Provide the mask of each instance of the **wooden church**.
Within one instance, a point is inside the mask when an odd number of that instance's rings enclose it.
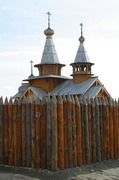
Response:
[[[81,35],[79,39],[80,44],[79,45],[76,56],[74,60],[75,61],[70,64],[72,67],[72,73],[71,78],[66,77],[61,75],[61,71],[62,69],[65,65],[60,63],[56,52],[52,37],[54,33],[54,32],[50,27],[50,13],[48,13],[48,28],[43,32],[46,36],[46,40],[45,44],[44,49],[40,63],[35,65],[34,67],[38,68],[39,75],[34,77],[32,69],[32,60],[31,63],[31,75],[26,79],[22,81],[27,81],[27,83],[21,83],[23,84],[19,87],[18,92],[14,97],[15,98],[32,98],[36,99],[38,98],[42,100],[44,96],[50,95],[51,96],[56,95],[54,96],[63,95],[71,95],[84,96],[89,98],[102,97],[109,98],[111,97],[107,90],[105,88],[103,84],[99,81],[98,77],[94,76],[91,69],[94,64],[90,62],[89,58],[85,49],[84,44],[85,38],[83,37],[82,24],[81,25]]]

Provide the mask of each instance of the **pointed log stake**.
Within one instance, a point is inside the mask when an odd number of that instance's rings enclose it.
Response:
[[[92,135],[92,161],[95,162],[96,162],[96,125],[95,112],[95,103],[93,99],[91,101],[92,115],[91,113],[92,123],[92,131],[91,129]]]
[[[90,156],[90,160],[89,160],[91,164],[92,162],[92,132],[91,131],[92,127],[91,129],[92,125],[92,120],[91,116],[92,108],[91,103],[91,99],[87,99],[87,103],[88,113],[88,119],[89,133],[89,146]]]
[[[15,98],[13,106],[13,128],[14,136],[12,137],[14,137],[13,141],[14,145],[13,144],[14,148],[13,146],[14,156],[14,165],[17,166],[18,164],[18,102]]]
[[[47,110],[46,108],[47,112],[47,168],[50,169],[51,169],[51,100],[49,94],[46,101],[47,103]]]
[[[3,152],[4,146],[3,148],[3,143],[4,139],[3,141],[3,135],[4,131],[2,130],[4,130],[3,125],[3,116],[4,118],[3,112],[4,114],[3,105],[3,99],[1,96],[0,101],[0,164],[3,164],[4,161],[3,156],[4,153]]]
[[[85,98],[83,99],[84,103],[84,134],[85,148],[85,158],[86,164],[89,164],[90,160],[90,156],[89,145],[89,131],[88,116],[88,108],[86,99]]]
[[[118,156],[117,156],[119,159],[119,100],[118,98],[117,105],[117,137],[118,137],[117,150]]]
[[[118,113],[117,102],[115,99],[114,104],[114,154],[115,156],[113,157],[117,158],[118,156],[118,137],[117,135],[118,131],[117,133],[118,129],[117,131],[118,123]]]
[[[64,112],[63,110],[64,122],[64,164],[65,168],[68,168],[68,144],[67,139],[68,141],[67,134],[67,128],[68,130],[67,123],[67,112],[68,114],[67,109],[67,103],[68,105],[66,98],[65,94],[64,96],[63,94],[63,106]]]
[[[57,130],[58,132],[57,127],[57,103],[56,98],[54,95],[51,102],[51,117],[52,121],[51,124],[51,135],[52,145],[51,160],[51,166],[52,170],[57,170],[58,168],[58,139]]]
[[[100,163],[101,159],[101,144],[100,129],[99,114],[99,103],[98,98],[95,98],[95,104],[96,108],[95,106],[96,121],[96,145],[97,143],[96,149],[97,161],[99,161]]]
[[[83,97],[80,97],[79,100],[81,108],[81,126],[82,124],[81,131],[81,136],[82,140],[81,138],[82,148],[82,163],[84,166],[85,162],[85,144],[84,135],[85,137],[84,130],[84,103],[83,105],[84,101],[83,103]]]
[[[19,99],[18,104],[18,166],[22,166],[22,101],[23,100]]]
[[[99,98],[99,115],[100,129],[101,143],[101,160],[103,160],[103,111],[102,104],[102,100],[103,99]]]
[[[105,99],[103,97],[102,104],[102,111],[103,117],[102,115],[103,121],[103,160],[109,159],[108,158],[108,113]]]
[[[13,104],[12,99],[10,99],[8,107],[8,111],[9,121],[9,165],[14,165],[14,158],[13,154],[14,144],[14,140],[13,142],[14,138],[14,136],[13,132],[14,134],[13,129]]]
[[[110,158],[113,159],[114,159],[114,138],[113,125],[113,106],[112,97],[109,101],[109,130],[110,128],[109,133],[109,138],[110,152]]]
[[[26,166],[26,98],[24,98],[22,104],[22,165],[23,167]]]
[[[68,167],[73,167],[73,163],[72,148],[72,100],[70,95],[68,95],[67,102],[67,140],[68,154]]]
[[[80,166],[82,165],[82,147],[81,138],[82,140],[81,135],[81,109],[78,97],[76,95],[75,100],[76,108],[75,106],[76,114],[76,135],[77,149],[77,165]]]
[[[5,165],[8,165],[8,161],[9,153],[8,155],[9,143],[9,127],[8,112],[8,100],[6,97],[4,105],[4,118],[3,116],[4,120],[4,161]]]
[[[58,126],[58,168],[60,169],[64,169],[64,123],[63,108],[63,101],[62,96],[58,96],[58,105],[57,110],[58,108],[57,117],[58,119],[57,120],[58,124],[57,128]]]
[[[41,164],[40,160],[41,162],[40,153],[41,149],[40,149],[41,135],[41,128],[40,130],[41,126],[41,103],[39,98],[38,98],[35,103],[35,109],[36,123],[36,168],[40,168],[41,167],[40,163]]]
[[[25,128],[26,134],[25,135],[26,141],[26,145],[24,144],[26,147],[25,146],[26,150],[26,165],[27,167],[31,167],[31,160],[32,158],[30,157],[33,157],[32,154],[31,148],[32,150],[31,141],[32,141],[31,138],[32,140],[31,135],[31,130],[32,132],[31,127],[31,101],[29,97],[26,101],[25,99],[26,110],[25,108],[26,114],[26,123]]]
[[[76,106],[75,101],[73,95],[72,97],[72,146],[73,160],[73,166],[77,166],[77,146],[76,143],[77,145],[76,139],[77,141],[76,130],[76,108],[75,110]]]
[[[32,98],[31,109],[31,167],[34,168],[35,168],[35,151],[36,153],[35,144],[35,140],[36,136],[35,138],[36,131],[36,127],[35,114],[35,109],[34,98]]]
[[[41,113],[41,168],[44,169],[47,167],[47,161],[46,156],[47,152],[46,137],[46,99],[47,98],[43,97],[42,104],[42,106],[41,110],[42,108]]]
[[[116,108],[116,112],[117,126],[117,158],[119,158],[119,115],[118,102],[119,101],[115,100]]]

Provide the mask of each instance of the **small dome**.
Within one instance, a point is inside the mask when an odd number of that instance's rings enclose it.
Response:
[[[54,30],[53,30],[50,28],[49,28],[45,30],[44,33],[46,36],[52,36],[54,34]]]
[[[85,39],[82,35],[79,39],[79,40],[82,44],[85,40]]]

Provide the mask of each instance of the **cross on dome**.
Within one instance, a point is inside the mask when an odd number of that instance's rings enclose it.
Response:
[[[81,28],[81,36],[83,36],[83,24],[82,23],[80,24]]]
[[[33,75],[33,63],[34,63],[31,59],[30,63],[31,65],[31,75]]]
[[[48,14],[48,28],[50,28],[50,19],[51,13],[50,12],[46,13]]]

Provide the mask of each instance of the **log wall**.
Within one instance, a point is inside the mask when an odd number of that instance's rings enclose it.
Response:
[[[49,96],[45,98],[41,101],[32,99],[32,103],[29,99],[19,100],[20,101],[10,99],[10,101],[6,98],[4,103],[2,98],[0,98],[0,164],[27,167],[56,170],[71,167],[79,166],[91,163],[98,162],[109,159],[114,159],[119,158],[119,103],[115,100],[111,99],[109,100],[96,98],[94,99],[86,99],[82,97],[72,96],[68,95],[68,96],[51,97]]]

